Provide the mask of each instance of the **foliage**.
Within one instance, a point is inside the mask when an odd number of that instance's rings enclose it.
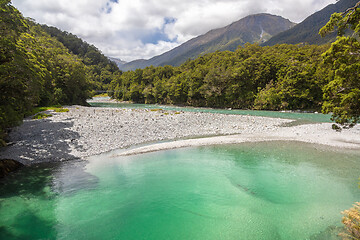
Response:
[[[113,80],[115,76],[121,74],[121,72],[115,63],[111,61],[99,51],[96,47],[85,42],[81,39],[71,33],[66,32],[59,29],[55,27],[45,25],[41,25],[42,29],[60,42],[72,53],[78,56],[87,67],[88,65],[87,72],[88,79],[93,83],[91,87],[95,90],[106,90],[109,83]]]
[[[100,93],[102,94],[97,94],[91,97],[94,97],[92,98],[97,97],[108,97],[109,96],[108,93]]]
[[[43,119],[53,116],[50,114],[43,113],[40,113],[36,114],[34,117],[33,115],[33,119]]]
[[[272,47],[261,47],[256,44],[248,44],[244,47],[240,47],[234,52],[224,51],[204,55],[194,60],[189,60],[179,67],[166,66],[162,67],[152,67],[126,72],[112,81],[109,88],[111,96],[120,100],[141,103],[149,103],[172,104],[213,107],[223,107],[257,109],[277,110],[294,109],[320,109],[322,102],[322,86],[329,81],[333,73],[323,63],[321,54],[326,51],[329,46],[285,45],[279,45]]]
[[[37,113],[49,110],[52,110],[56,108],[62,108],[61,105],[53,105],[55,106],[43,107],[35,107],[31,109],[32,110],[28,112],[27,111],[26,116],[29,116],[37,114]]]
[[[17,9],[12,6],[9,0],[0,0],[0,15],[1,19],[0,26],[0,109],[0,139],[6,137],[4,133],[7,128],[15,125],[21,121],[23,117],[32,112],[34,107],[39,106],[45,106],[57,104],[86,104],[86,99],[90,97],[90,83],[88,75],[89,69],[79,58],[74,55],[69,53],[68,49],[61,43],[43,31],[37,24],[25,19]]]
[[[55,112],[69,112],[69,109],[61,107],[62,106],[55,106],[51,107],[37,107],[32,110],[31,113],[26,114],[29,115],[34,115],[40,112],[51,110]]]
[[[320,30],[320,34],[323,36],[336,28],[339,36],[336,41],[332,44],[330,49],[324,54],[325,62],[335,71],[334,79],[327,84],[324,88],[324,99],[323,112],[333,112],[333,120],[342,125],[352,125],[357,123],[360,119],[360,43],[358,40],[360,36],[360,1],[354,7],[349,9],[343,13],[334,13],[328,23]],[[347,28],[349,28],[354,31],[353,36],[343,36]]]
[[[345,226],[346,232],[340,235],[344,238],[342,239],[356,240],[360,240],[360,202],[358,202],[353,205],[353,208],[348,209],[341,213],[344,215],[342,222]]]
[[[60,112],[69,112],[69,109],[65,108],[56,108],[52,110],[54,110],[54,112],[62,113]]]
[[[0,90],[0,131],[1,133],[4,127],[12,123],[21,121],[22,117],[21,114],[28,109],[31,108],[32,103],[36,101],[36,96],[32,96],[30,86],[36,86],[40,81],[39,75],[32,74],[30,78],[26,75],[35,69],[30,65],[30,61],[27,57],[25,49],[18,45],[18,41],[22,33],[24,33],[28,28],[26,22],[18,11],[10,5],[10,1],[0,1],[0,13],[1,17],[0,28]]]

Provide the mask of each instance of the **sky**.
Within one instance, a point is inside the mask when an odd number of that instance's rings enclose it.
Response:
[[[147,59],[165,52],[197,36],[204,34],[212,29],[223,27],[251,14],[262,13],[269,13],[281,16],[294,22],[299,23],[313,13],[336,1],[336,0],[215,0],[12,0],[13,5],[21,11],[25,17],[29,17],[40,23],[57,27],[65,31],[73,33],[87,42],[94,45],[107,56],[118,58],[125,61],[131,61],[137,59]]]

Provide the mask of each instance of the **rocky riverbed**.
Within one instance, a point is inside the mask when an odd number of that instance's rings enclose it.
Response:
[[[137,152],[143,152],[180,147],[212,144],[231,143],[237,143],[247,141],[287,140],[302,141],[351,148],[360,148],[360,127],[356,127],[339,133],[332,130],[330,123],[320,124],[313,124],[288,127],[284,125],[294,120],[238,115],[230,115],[207,113],[166,111],[159,109],[148,110],[144,109],[126,109],[96,108],[77,106],[70,106],[68,112],[56,113],[51,111],[52,117],[40,120],[25,119],[22,125],[13,129],[10,135],[11,145],[1,150],[0,159],[14,159],[26,165],[34,163],[68,160],[90,156],[116,149],[124,149],[146,143],[153,143],[168,142],[159,144],[153,144],[150,149],[145,151],[141,147]],[[134,154],[138,150],[132,150],[126,154]]]

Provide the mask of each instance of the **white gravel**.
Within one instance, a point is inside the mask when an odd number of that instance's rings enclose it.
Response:
[[[140,148],[122,153],[131,154],[180,147],[200,145],[228,143],[236,143],[248,141],[285,140],[303,141],[340,147],[355,148],[360,148],[360,130],[358,126],[349,130],[345,130],[340,133],[333,131],[330,124],[313,124],[290,127],[280,126],[293,120],[237,115],[228,115],[207,113],[181,112],[158,110],[154,111],[142,109],[93,108],[78,106],[71,106],[69,112],[59,113],[52,112],[53,116],[49,118],[41,120],[26,119],[22,125],[13,129],[10,135],[12,144],[0,151],[0,159],[11,159],[19,161],[24,164],[43,162],[67,160],[95,155],[115,149],[125,148],[145,143],[155,143],[167,140],[176,140],[176,141],[158,144]]]

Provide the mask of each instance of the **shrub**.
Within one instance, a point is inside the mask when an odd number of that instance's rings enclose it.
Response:
[[[53,109],[55,112],[69,112],[69,109],[65,108],[57,108]]]
[[[53,116],[50,114],[43,113],[39,113],[37,114],[32,118],[35,119],[43,119]]]
[[[344,211],[342,213],[344,216],[342,220],[342,222],[345,226],[346,232],[341,234],[342,238],[348,240],[360,240],[360,202],[356,202],[353,206],[354,207]]]

